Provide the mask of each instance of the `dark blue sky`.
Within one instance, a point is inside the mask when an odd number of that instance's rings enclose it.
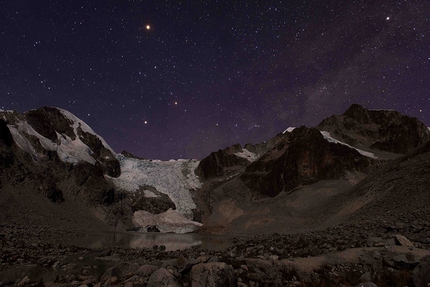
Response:
[[[118,152],[125,150],[142,157],[163,159],[178,158],[201,158],[216,150],[236,143],[261,142],[284,130],[287,126],[314,125],[332,114],[341,114],[354,102],[371,109],[394,109],[419,119],[430,127],[430,3],[426,1],[354,1],[350,0],[276,1],[47,1],[0,1],[0,108],[25,111],[43,106],[55,106],[67,109],[85,121]]]

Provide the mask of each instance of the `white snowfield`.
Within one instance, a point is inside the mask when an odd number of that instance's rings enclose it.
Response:
[[[175,203],[177,211],[187,219],[191,219],[193,216],[192,210],[196,207],[191,195],[190,190],[195,190],[203,186],[198,177],[194,172],[200,162],[196,160],[184,160],[184,159],[165,161],[155,160],[144,160],[128,158],[121,154],[116,156],[120,163],[121,169],[121,175],[117,178],[111,178],[117,188],[123,189],[130,192],[134,192],[139,190],[139,186],[150,186],[154,187],[160,192],[169,196],[171,200]]]
[[[242,151],[240,152],[235,153],[235,155],[246,159],[250,162],[253,162],[257,160],[258,159],[258,155],[246,149],[242,149]]]
[[[59,157],[62,161],[74,164],[80,161],[85,161],[94,164],[96,160],[90,155],[93,153],[89,147],[79,139],[77,130],[79,127],[85,132],[91,133],[99,138],[105,147],[115,154],[106,142],[91,129],[88,125],[66,110],[58,109],[60,112],[73,122],[73,127],[76,137],[74,140],[67,136],[57,133],[57,139],[59,139],[60,145],[43,136],[33,129],[33,127],[25,121],[21,121],[14,124],[9,124],[8,127],[16,144],[22,149],[26,151],[30,154],[37,160],[39,156],[36,150],[29,141],[25,135],[31,135],[37,137],[43,148],[52,151],[56,151]]]
[[[364,155],[364,156],[372,158],[377,159],[377,158],[373,153],[365,151],[362,150],[349,145],[336,139],[332,138],[329,132],[325,131],[321,131],[321,133],[327,141],[334,143],[341,144],[349,147],[350,148],[357,150],[360,154]]]

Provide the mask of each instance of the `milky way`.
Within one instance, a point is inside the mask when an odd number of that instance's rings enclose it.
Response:
[[[430,3],[426,1],[315,1],[67,1],[24,1],[0,1],[0,108],[22,112],[44,106],[55,106],[69,110],[87,123],[118,152],[125,150],[142,157],[163,159],[178,158],[201,158],[212,152],[236,143],[259,142],[266,140],[290,126],[313,126],[332,114],[341,114],[354,102],[371,109],[394,109],[417,118],[430,127]]]

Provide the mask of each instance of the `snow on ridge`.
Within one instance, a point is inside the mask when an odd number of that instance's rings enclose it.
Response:
[[[57,137],[60,141],[60,145],[39,134],[26,120],[13,125],[7,125],[15,141],[20,148],[26,151],[33,156],[37,158],[38,154],[36,150],[24,135],[25,134],[31,135],[37,137],[42,147],[47,150],[56,151],[59,157],[62,161],[74,164],[81,160],[94,164],[96,160],[90,155],[92,150],[78,138],[73,141],[70,137],[61,135],[57,133]]]
[[[201,187],[201,183],[198,177],[194,172],[200,162],[196,160],[172,160],[168,161],[152,160],[145,160],[128,158],[121,154],[117,154],[117,158],[120,163],[121,169],[121,175],[117,178],[111,178],[117,188],[121,188],[130,192],[138,191],[140,186],[153,186],[160,192],[168,195],[175,204],[177,209],[180,214],[189,219],[193,217],[192,210],[197,207],[192,198],[190,191]]]
[[[329,132],[325,131],[321,131],[321,133],[328,142],[330,142],[344,145],[356,150],[361,154],[367,157],[377,159],[377,158],[373,153],[365,151],[362,150],[349,145],[336,139],[332,137],[331,136]]]
[[[246,159],[250,162],[254,162],[258,157],[258,155],[244,148],[241,152],[234,153],[235,155]]]
[[[285,134],[287,132],[291,132],[297,127],[289,127],[282,133]]]
[[[90,126],[70,112],[66,110],[59,108],[57,108],[66,118],[70,119],[73,123],[74,132],[77,136],[78,134],[77,129],[80,127],[84,132],[89,133],[94,135],[100,139],[104,147],[110,151],[113,155],[117,155],[116,154],[113,150],[102,137],[95,132],[94,131]]]
[[[96,160],[91,156],[92,152],[90,148],[86,144],[82,142],[78,135],[77,129],[80,127],[83,131],[94,135],[99,138],[104,146],[115,156],[116,154],[104,140],[103,138],[98,135],[84,122],[69,112],[60,108],[56,108],[67,118],[73,122],[73,127],[76,137],[73,141],[69,136],[57,133],[57,139],[59,140],[59,144],[50,140],[39,133],[26,121],[18,121],[14,124],[9,124],[8,127],[11,132],[13,138],[19,147],[27,152],[37,159],[39,156],[37,152],[25,135],[31,135],[37,137],[42,147],[48,150],[57,152],[60,159],[64,162],[75,164],[80,161],[85,161],[91,164],[95,164]]]

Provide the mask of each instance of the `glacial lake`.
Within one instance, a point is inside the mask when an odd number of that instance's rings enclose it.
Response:
[[[105,233],[89,234],[84,237],[61,242],[66,245],[74,245],[94,249],[98,249],[117,246],[124,248],[153,248],[154,245],[164,245],[167,251],[182,250],[194,247],[204,250],[213,250],[217,251],[226,249],[232,246],[232,236],[220,235],[197,234],[191,233],[184,234],[164,233],[124,232],[107,232]]]

